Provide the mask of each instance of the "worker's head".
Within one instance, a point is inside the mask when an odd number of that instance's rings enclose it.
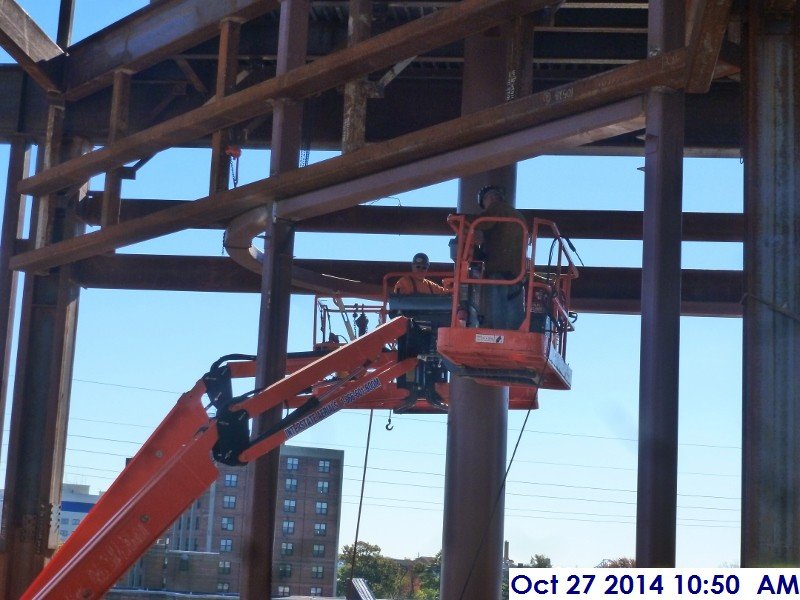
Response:
[[[492,204],[497,201],[505,201],[506,197],[505,187],[494,185],[488,185],[481,188],[478,192],[477,199],[479,206],[483,209],[487,209]]]
[[[412,271],[418,273],[427,271],[429,267],[430,263],[429,259],[427,255],[423,253],[418,253],[413,256],[412,262]]]

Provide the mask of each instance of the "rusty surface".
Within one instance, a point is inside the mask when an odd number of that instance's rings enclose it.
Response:
[[[748,12],[749,24],[747,44],[746,81],[745,211],[747,226],[745,245],[745,291],[743,335],[743,385],[742,512],[741,567],[758,567],[778,565],[800,566],[800,414],[797,410],[797,400],[800,395],[800,372],[797,368],[800,334],[800,232],[797,225],[800,220],[798,165],[800,158],[798,114],[800,42],[796,8],[792,17],[760,9],[759,3],[751,3]]]

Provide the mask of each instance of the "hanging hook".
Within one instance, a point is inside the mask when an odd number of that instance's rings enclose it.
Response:
[[[392,416],[392,412],[390,409],[390,411],[387,424],[386,423],[385,428],[388,432],[389,431],[393,430],[394,426],[392,425],[392,421],[391,414]]]

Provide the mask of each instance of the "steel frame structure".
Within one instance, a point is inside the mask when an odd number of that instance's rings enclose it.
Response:
[[[0,558],[0,588],[15,598],[49,559],[49,505],[58,504],[79,286],[155,289],[247,290],[286,299],[292,291],[375,292],[383,274],[399,265],[291,261],[289,220],[300,230],[443,233],[444,221],[434,209],[387,210],[355,205],[381,195],[461,176],[463,210],[472,191],[491,178],[508,180],[515,161],[547,152],[645,154],[645,214],[541,214],[600,237],[644,240],[643,269],[585,269],[573,292],[575,309],[603,312],[640,312],[643,316],[639,505],[636,554],[640,566],[674,565],[675,451],[677,440],[677,320],[680,314],[744,315],[745,349],[742,565],[800,564],[797,411],[791,410],[800,382],[791,361],[797,349],[800,296],[796,222],[798,169],[798,11],[795,0],[738,3],[722,0],[592,2],[533,0],[400,1],[379,6],[370,32],[361,28],[348,39],[343,14],[369,11],[365,2],[241,0],[221,4],[190,0],[163,0],[144,8],[79,43],[69,42],[75,0],[61,0],[56,44],[31,22],[14,0],[0,2],[0,44],[19,64],[0,69],[0,140],[11,144],[0,257],[0,321],[3,325],[2,390],[7,386],[17,271],[26,271]],[[259,219],[263,205],[280,220],[267,219],[271,243],[260,274],[227,259],[108,255],[123,245],[194,227],[229,227],[233,219]],[[215,147],[209,196],[185,203],[119,198],[119,178],[132,177],[155,152],[181,144]],[[746,165],[745,216],[681,214],[680,157],[691,153],[712,156],[743,155]],[[221,183],[226,159],[220,145],[225,131],[246,132],[252,146],[271,147],[276,158],[268,178],[229,191]],[[680,239],[745,241],[745,273],[680,271]],[[485,85],[470,78],[469,44],[481,42],[511,48],[504,72],[516,82],[485,105],[475,103]],[[282,373],[288,312],[265,301],[260,324],[260,376],[265,383]],[[305,135],[314,147],[337,147],[342,143],[339,86],[346,86],[346,154],[299,170],[293,161]],[[29,240],[19,238],[25,195],[33,195],[35,229]],[[270,583],[247,570],[247,593],[256,598]],[[344,290],[319,273],[324,272],[363,282]],[[106,190],[88,194],[86,180],[105,172]],[[27,158],[31,143],[40,147],[36,174],[30,176]],[[269,496],[273,467],[254,475]],[[103,225],[99,231],[83,234],[80,219]],[[255,523],[254,535],[263,542],[271,524]],[[316,128],[303,134],[303,111]],[[427,111],[407,110],[424,97]],[[278,359],[268,361],[266,347],[278,351]]]

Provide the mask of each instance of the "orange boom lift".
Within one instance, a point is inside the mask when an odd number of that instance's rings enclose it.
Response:
[[[526,319],[517,331],[481,328],[475,302],[482,286],[498,283],[482,279],[470,244],[479,219],[470,225],[461,215],[449,218],[458,236],[452,296],[402,297],[387,294],[380,312],[386,322],[346,344],[331,344],[332,350],[320,357],[290,360],[292,373],[267,388],[234,397],[231,380],[255,374],[253,357],[223,356],[179,401],[99,501],[24,593],[22,599],[88,600],[100,598],[206,488],[219,476],[215,463],[242,465],[263,455],[322,420],[344,408],[390,408],[398,412],[447,410],[448,373],[453,372],[490,384],[511,386],[511,408],[535,408],[538,388],[569,389],[571,373],[565,361],[566,335],[572,329],[569,308],[570,281],[578,275],[554,223],[534,219],[531,235],[520,220],[527,241],[523,271],[512,284],[524,284]],[[251,439],[250,420],[279,405],[294,409],[270,430]],[[550,255],[557,259],[545,269],[534,269],[534,251],[542,227],[553,233]]]

